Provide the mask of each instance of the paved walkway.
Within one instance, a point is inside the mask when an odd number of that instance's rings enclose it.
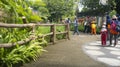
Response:
[[[112,67],[117,66],[115,67],[120,67],[120,44],[115,47],[101,47],[100,40],[100,35],[91,35],[82,34],[78,35],[71,35],[71,40],[61,41],[57,43],[54,45],[49,45],[49,46],[45,48],[48,52],[44,53],[43,54],[38,60],[35,61],[37,62],[32,62],[24,65],[21,67]]]
[[[103,47],[99,45],[101,45],[101,41],[94,41],[96,42],[92,42],[87,44],[83,46],[83,48],[86,54],[90,56],[91,57],[96,60],[104,63],[109,65],[110,66],[116,66],[120,67],[120,41],[119,41],[117,46],[116,44],[116,47],[111,46],[113,47]],[[107,45],[109,45],[109,42],[107,42]]]

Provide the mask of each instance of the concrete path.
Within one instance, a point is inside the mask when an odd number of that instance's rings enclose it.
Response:
[[[120,54],[119,52],[119,48],[115,47],[116,48],[114,51],[114,46],[112,49],[112,47],[108,48],[110,47],[101,47],[100,44],[101,46],[99,39],[100,41],[100,36],[98,35],[93,35],[81,34],[79,35],[71,35],[71,40],[61,41],[60,41],[54,45],[49,45],[49,46],[45,48],[48,52],[42,53],[44,54],[40,56],[36,62],[31,61],[33,62],[24,65],[21,67],[105,67],[120,66],[119,64],[120,56],[118,55],[117,57],[110,54],[106,56],[102,56],[104,55],[108,52],[110,51],[108,50],[113,50],[111,53],[115,55],[117,54]],[[106,63],[102,60],[105,60],[109,62],[109,61],[113,60],[117,62],[114,66],[111,61],[110,66],[109,63]],[[109,60],[110,57],[108,57],[109,55],[117,58],[115,59],[113,58]],[[117,52],[117,53],[115,52],[116,50]]]
[[[112,67],[120,67],[120,41],[118,42],[118,46],[117,44],[114,48],[114,46],[108,47],[103,47],[99,45],[101,45],[101,41],[94,41],[96,42],[92,42],[87,44],[83,46],[85,53],[91,57],[92,58],[96,60],[104,63],[107,64]],[[109,45],[109,42],[107,42],[107,45]]]

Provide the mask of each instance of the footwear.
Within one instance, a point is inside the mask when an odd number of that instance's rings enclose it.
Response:
[[[115,42],[114,44],[114,48],[116,46],[118,42]]]
[[[117,44],[114,44],[114,48],[116,45]]]
[[[110,46],[111,46],[111,44],[107,45]]]

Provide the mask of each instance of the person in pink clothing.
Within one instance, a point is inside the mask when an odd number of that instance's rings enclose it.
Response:
[[[101,42],[102,46],[106,46],[107,36],[107,32],[106,25],[104,23],[101,30]]]

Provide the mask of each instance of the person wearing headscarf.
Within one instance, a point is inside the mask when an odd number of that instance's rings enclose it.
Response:
[[[110,31],[110,45],[109,46],[113,45],[112,44],[112,40],[114,40],[114,46],[116,46],[117,42],[117,38],[118,32],[116,31],[117,30],[112,28],[114,22],[114,25],[117,25],[118,21],[116,15],[113,15],[112,18],[111,26]]]

